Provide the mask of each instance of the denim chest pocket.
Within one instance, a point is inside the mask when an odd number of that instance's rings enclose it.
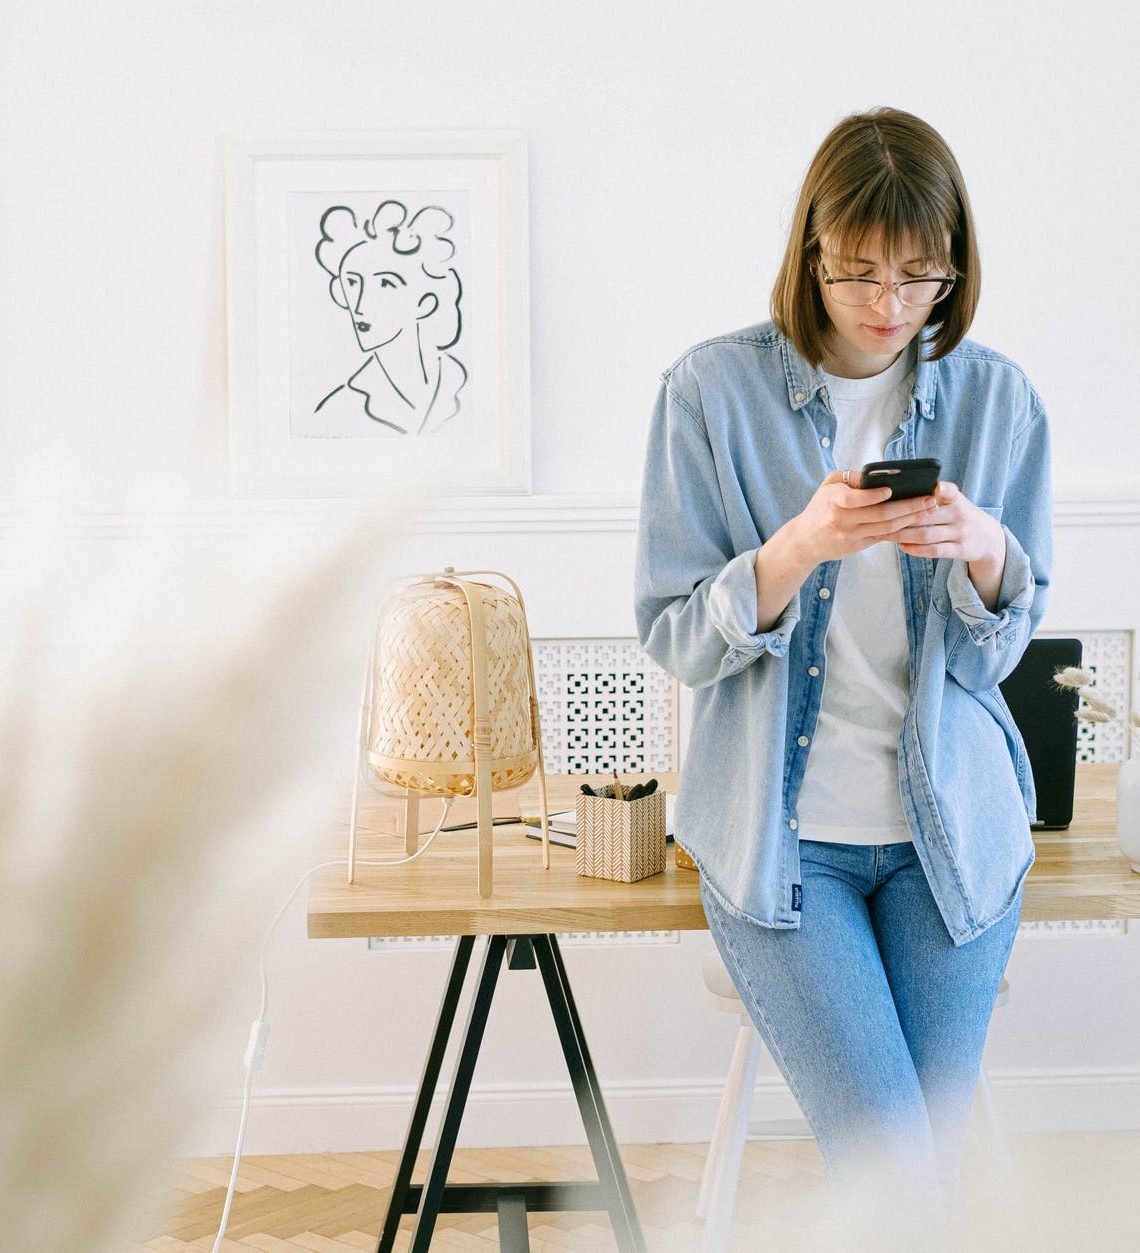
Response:
[[[952,559],[942,558],[933,560],[934,570],[931,585],[931,606],[943,617],[949,618],[951,607],[947,587],[947,582],[951,567]],[[978,507],[1000,523],[1003,512],[1003,505],[978,505]]]

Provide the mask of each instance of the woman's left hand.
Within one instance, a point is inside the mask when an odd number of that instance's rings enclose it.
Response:
[[[909,556],[934,558],[941,557],[956,558],[971,562],[986,562],[1001,567],[1005,558],[1005,535],[1000,523],[968,499],[954,483],[938,482],[933,495],[938,507],[920,524],[905,528],[885,537],[897,543]]]

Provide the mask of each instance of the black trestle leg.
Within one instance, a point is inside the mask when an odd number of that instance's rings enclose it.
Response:
[[[458,940],[429,1051],[421,1077],[415,1105],[406,1136],[392,1191],[383,1229],[377,1247],[377,1253],[392,1253],[401,1216],[406,1212],[410,1181],[450,1036],[474,944],[474,936],[461,936]]]
[[[619,1249],[624,1253],[645,1253],[646,1246],[616,1142],[609,1120],[555,935],[536,935],[531,938],[580,1110]]]
[[[500,1194],[497,1201],[499,1246],[501,1253],[529,1253],[530,1249],[526,1200],[522,1193],[506,1191]]]
[[[506,936],[492,934],[488,942],[455,1066],[436,1146],[421,1193],[409,1253],[428,1253],[436,1221],[444,1194],[447,1176],[498,976],[506,948]]]
[[[424,1185],[412,1185],[411,1178],[454,1022],[474,944],[473,936],[459,937],[376,1253],[392,1253],[402,1214],[417,1212],[408,1253],[428,1253],[439,1212],[498,1211],[500,1248],[507,1253],[529,1253],[527,1211],[608,1210],[620,1253],[645,1253],[646,1248],[621,1159],[554,934],[513,936],[491,935],[488,940],[455,1064],[436,1145]],[[509,969],[539,968],[598,1173],[598,1182],[507,1185],[447,1185],[447,1177],[497,981],[505,959]]]

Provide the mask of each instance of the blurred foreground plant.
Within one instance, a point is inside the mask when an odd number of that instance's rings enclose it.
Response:
[[[96,569],[50,523],[7,552],[0,626],[0,1195],[5,1247],[27,1253],[110,1249],[209,1100],[220,1070],[217,1024],[243,975],[248,976],[272,909],[306,864],[312,838],[342,798],[357,720],[359,676],[375,600],[387,573],[395,508],[302,555],[278,537],[237,541],[227,536],[112,542],[110,568]]]

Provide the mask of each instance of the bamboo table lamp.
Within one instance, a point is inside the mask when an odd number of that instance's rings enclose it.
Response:
[[[497,571],[457,571],[447,566],[442,572],[413,576],[389,595],[380,613],[370,652],[361,719],[364,763],[374,777],[405,790],[405,853],[415,853],[418,843],[418,807],[420,798],[477,795],[478,891],[481,898],[492,895],[492,792],[519,787],[539,771],[543,866],[549,868],[549,831],[539,712],[531,643],[521,591],[511,578]],[[356,789],[354,785],[349,842],[349,883],[355,880]],[[495,576],[509,584],[511,590],[472,579],[472,575]]]

